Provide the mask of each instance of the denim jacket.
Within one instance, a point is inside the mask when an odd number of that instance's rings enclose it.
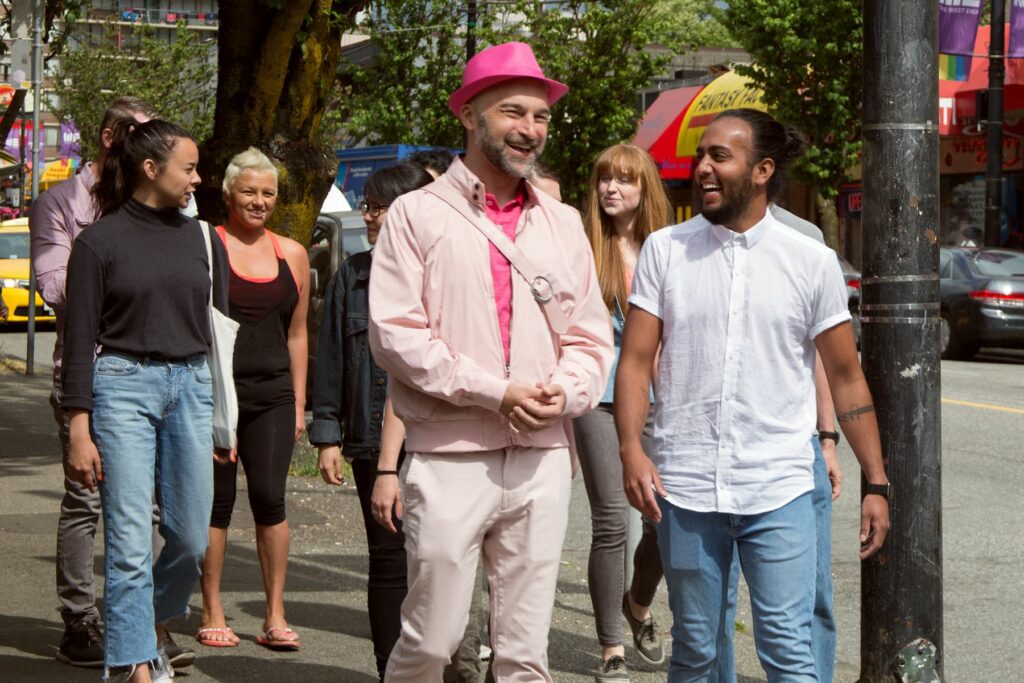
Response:
[[[340,444],[346,458],[367,459],[379,457],[382,424],[387,394],[387,374],[375,362],[370,352],[368,338],[368,291],[372,252],[363,252],[352,256],[343,263],[328,285],[324,303],[324,318],[321,326],[317,351],[312,404],[313,420],[309,427],[309,441],[315,445]]]

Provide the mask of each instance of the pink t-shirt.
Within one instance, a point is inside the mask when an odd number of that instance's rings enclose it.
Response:
[[[510,357],[510,332],[512,289],[512,268],[510,263],[493,244],[489,244],[490,266],[492,276],[500,335],[507,365]],[[518,196],[500,208],[495,197],[491,192],[485,194],[485,210],[489,219],[501,228],[506,235],[514,241],[517,226],[523,210],[526,199],[525,191],[521,189]]]

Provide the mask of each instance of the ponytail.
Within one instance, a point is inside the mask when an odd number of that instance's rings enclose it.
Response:
[[[103,160],[99,178],[93,191],[101,216],[114,212],[133,195],[138,186],[142,163],[148,159],[154,161],[161,170],[165,165],[179,139],[191,137],[188,132],[176,124],[158,119],[153,119],[141,125],[133,120],[117,120],[111,129],[111,146]]]

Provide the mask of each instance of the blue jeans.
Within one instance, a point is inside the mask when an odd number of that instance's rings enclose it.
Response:
[[[831,570],[831,545],[832,489],[818,436],[814,435],[812,440],[815,456],[813,469],[815,486],[812,497],[815,514],[817,537],[817,564],[815,578],[815,593],[814,614],[812,622],[812,651],[819,680],[825,683],[831,683],[834,675],[836,644],[836,625],[833,609],[833,582]],[[730,578],[727,610],[719,640],[717,671],[717,678],[712,678],[712,683],[736,683],[733,638],[739,579],[739,565],[735,558]]]
[[[814,601],[815,551],[814,513],[810,491],[774,511],[750,515],[692,512],[658,499],[663,516],[657,530],[673,618],[673,644],[668,676],[668,683],[708,682],[714,679],[719,640],[728,601],[729,578],[737,554],[750,591],[758,655],[770,683],[814,683],[818,682],[811,650],[811,619]]]
[[[115,353],[105,353],[96,359],[93,392],[92,433],[102,461],[103,477],[100,488],[104,525],[105,561],[105,664],[106,668],[153,660],[158,656],[154,625],[186,613],[191,593],[196,584],[207,545],[213,492],[212,445],[212,378],[204,355],[181,362],[142,360]],[[166,545],[154,565],[152,550],[152,504],[154,489],[160,508],[160,531]]]

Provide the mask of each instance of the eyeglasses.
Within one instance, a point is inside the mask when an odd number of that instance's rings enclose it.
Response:
[[[372,204],[364,200],[358,204],[358,208],[361,213],[368,215],[372,218],[377,218],[382,213],[388,209],[388,205]]]

